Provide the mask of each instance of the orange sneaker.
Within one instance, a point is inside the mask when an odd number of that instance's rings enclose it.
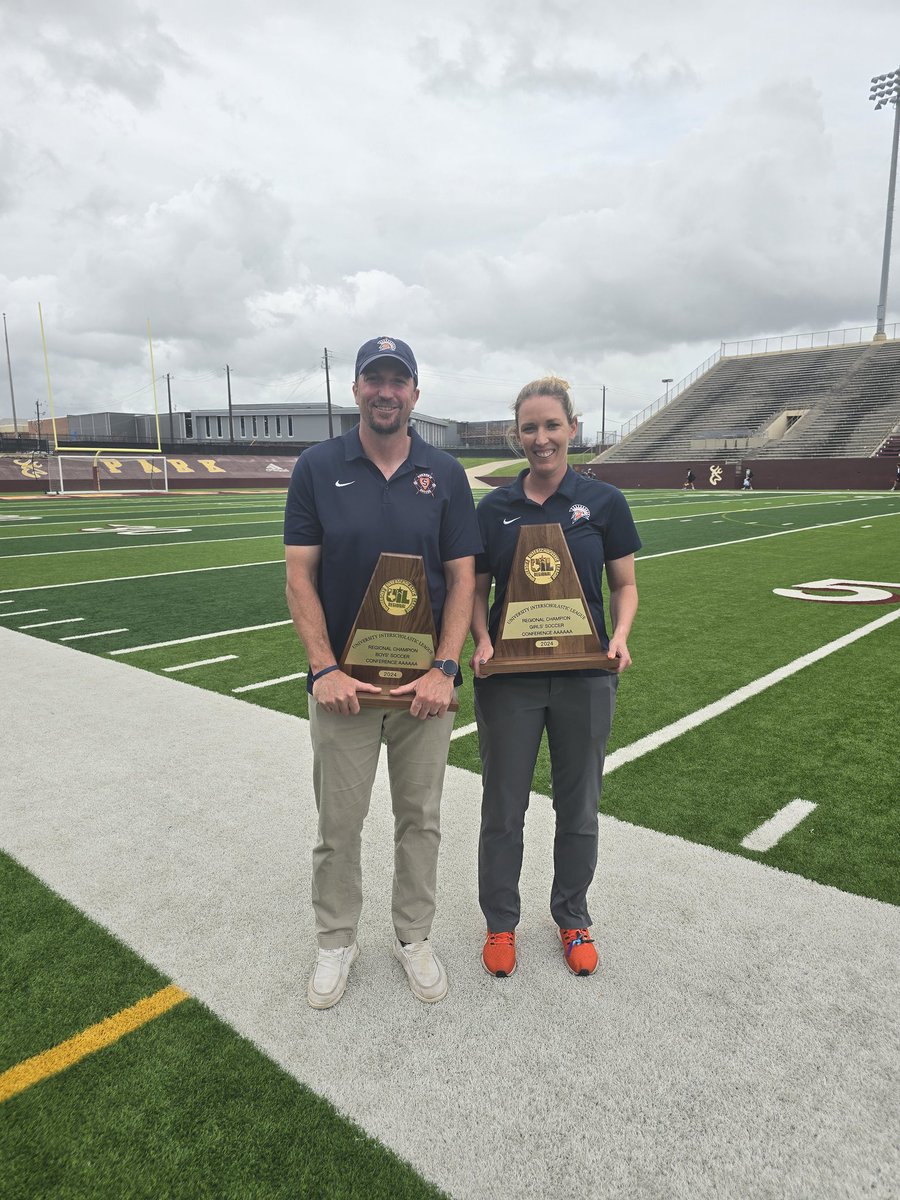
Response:
[[[566,964],[573,973],[579,976],[587,976],[594,973],[598,965],[598,956],[595,946],[588,929],[560,929],[559,934],[564,947]]]
[[[493,933],[488,929],[482,953],[482,962],[485,970],[490,974],[498,978],[504,978],[510,976],[514,973],[517,964],[515,942],[515,931],[510,931]]]

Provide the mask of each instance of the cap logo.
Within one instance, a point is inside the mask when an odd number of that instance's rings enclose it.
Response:
[[[395,342],[388,338],[382,338],[378,340],[377,345],[379,352],[391,352],[396,351],[397,348]]]

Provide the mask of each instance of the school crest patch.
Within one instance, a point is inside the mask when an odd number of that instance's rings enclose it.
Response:
[[[430,472],[420,472],[414,476],[413,483],[416,491],[420,494],[434,496],[436,492],[436,482],[433,476]]]
[[[584,504],[573,504],[569,510],[572,524],[576,523],[580,520],[589,520],[591,515],[590,511]]]

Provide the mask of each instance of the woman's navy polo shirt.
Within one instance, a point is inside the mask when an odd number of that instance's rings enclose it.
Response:
[[[603,647],[607,650],[608,644],[601,583],[605,562],[630,555],[640,549],[641,544],[630,509],[623,494],[612,485],[585,477],[568,468],[557,491],[541,505],[525,496],[523,482],[529,470],[523,470],[510,486],[495,489],[481,500],[476,511],[485,551],[476,557],[476,573],[491,574],[495,581],[495,593],[489,616],[489,635],[496,642],[502,609],[520,525],[559,524],[562,529]]]
[[[346,434],[315,445],[302,454],[295,465],[285,505],[284,544],[322,547],[317,586],[333,651],[341,656],[381,552],[423,556],[428,587],[438,637],[446,594],[443,562],[479,554],[481,545],[471,491],[463,469],[454,457],[429,445],[411,429],[409,457],[388,481],[363,451],[358,426]]]

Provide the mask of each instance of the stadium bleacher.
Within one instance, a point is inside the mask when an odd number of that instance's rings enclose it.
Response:
[[[876,455],[900,422],[900,339],[885,342],[720,358],[708,372],[602,456],[603,464],[657,461],[685,461],[714,455],[733,462],[742,459],[858,458]]]

